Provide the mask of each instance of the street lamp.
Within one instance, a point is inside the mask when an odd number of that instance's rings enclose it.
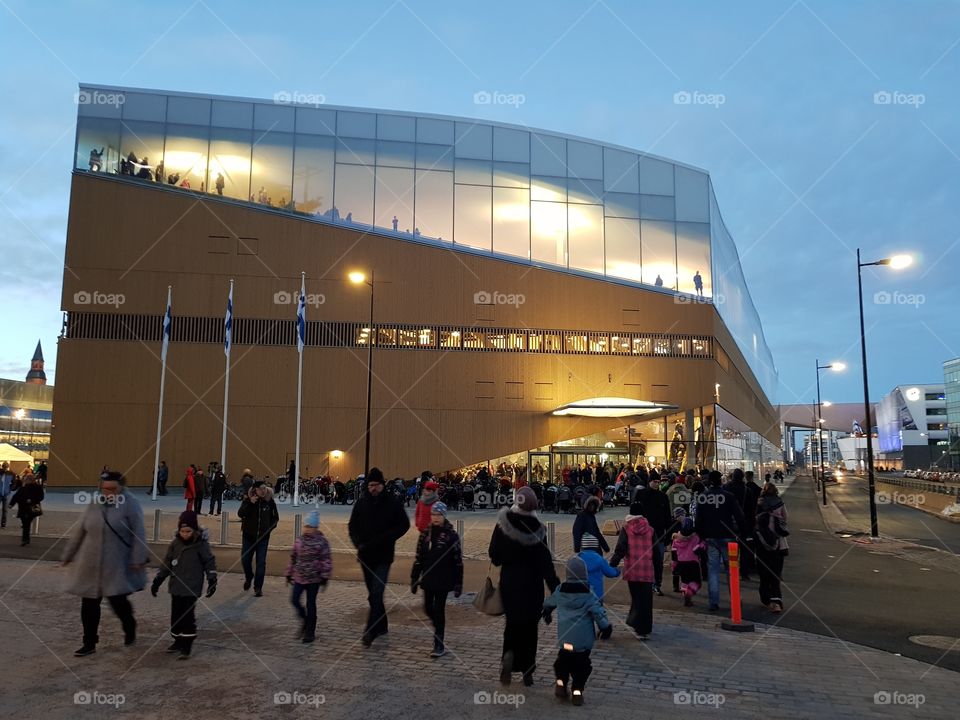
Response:
[[[860,258],[860,248],[857,252],[858,288],[860,323],[860,337],[861,341],[865,420],[867,425],[866,433],[867,441],[868,488],[871,528],[871,536],[875,538],[879,536],[875,491],[872,438],[870,418],[870,407],[866,350],[865,341],[864,317],[862,283],[862,267],[884,265],[896,269],[905,268],[912,264],[912,257],[908,255],[897,255],[873,262],[863,263]]]
[[[375,334],[373,323],[374,317],[374,274],[371,268],[369,281],[363,272],[355,271],[349,273],[348,278],[354,284],[367,284],[370,288],[370,317],[366,335],[366,340],[368,347],[367,370],[367,387],[366,410],[365,435],[364,478],[368,478],[370,466],[370,435],[371,413],[372,381],[372,350]]]
[[[816,360],[817,390],[817,444],[821,482],[820,480],[822,503],[825,507],[827,503],[826,487],[823,464],[823,442],[822,438],[823,432],[823,422],[821,408],[832,404],[828,402],[824,403],[821,402],[820,388],[820,372],[828,369],[837,372],[842,371],[846,367],[845,363],[839,362],[834,362],[821,366],[818,359]]]

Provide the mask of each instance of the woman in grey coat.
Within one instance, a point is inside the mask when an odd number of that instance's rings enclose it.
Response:
[[[81,617],[83,628],[83,646],[73,654],[80,657],[96,652],[102,598],[106,597],[121,622],[125,635],[125,645],[134,644],[136,636],[136,624],[128,597],[131,593],[143,590],[147,582],[145,569],[150,552],[146,543],[142,511],[138,502],[125,488],[126,480],[120,472],[106,472],[101,475],[100,490],[84,510],[77,530],[67,543],[61,560],[65,566],[71,564],[66,591],[81,597]]]

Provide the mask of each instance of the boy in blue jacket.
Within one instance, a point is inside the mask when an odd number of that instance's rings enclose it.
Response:
[[[583,689],[592,670],[590,655],[596,636],[595,625],[600,628],[600,638],[607,639],[612,635],[612,627],[600,602],[590,589],[587,567],[582,558],[575,556],[569,559],[566,565],[566,580],[544,602],[543,618],[549,625],[554,608],[558,610],[558,653],[554,666],[556,678],[555,696],[565,701],[568,696],[568,683],[572,692],[572,703],[577,706],[583,705]]]
[[[577,554],[584,562],[587,569],[590,589],[602,605],[604,594],[604,577],[616,577],[620,576],[620,570],[611,566],[607,560],[602,556],[600,545],[596,538],[585,534],[582,541],[581,552]]]

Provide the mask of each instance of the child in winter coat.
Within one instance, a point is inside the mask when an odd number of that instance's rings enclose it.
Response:
[[[329,544],[323,533],[319,531],[319,512],[313,511],[308,514],[304,522],[302,535],[295,540],[288,566],[285,573],[287,583],[293,585],[291,601],[301,622],[301,626],[298,635],[303,643],[314,642],[317,618],[316,600],[318,592],[325,589],[332,572],[332,558]],[[301,603],[301,595],[306,595],[306,609]]]
[[[587,568],[590,588],[593,593],[602,604],[604,595],[604,577],[618,577],[621,571],[612,567],[602,555],[597,539],[591,535],[585,534],[582,539],[581,544],[582,550],[578,555],[584,562]]]
[[[206,597],[210,598],[216,591],[217,579],[215,559],[208,542],[206,530],[199,530],[196,513],[190,510],[182,512],[178,521],[178,532],[168,548],[165,558],[152,583],[151,592],[155,598],[164,580],[170,577],[169,591],[171,595],[171,623],[170,632],[175,641],[166,649],[167,653],[179,653],[179,660],[189,659],[192,646],[197,634],[195,614],[195,606],[203,591],[204,577],[207,583]]]
[[[434,643],[430,658],[439,658],[446,654],[444,643],[445,621],[445,605],[448,593],[452,590],[456,598],[462,594],[463,570],[461,543],[460,538],[446,517],[447,508],[444,503],[437,501],[431,504],[431,524],[420,535],[417,546],[416,555],[411,574],[411,592],[416,594],[418,586],[424,589],[424,610],[434,625]]]
[[[626,622],[633,629],[635,637],[644,642],[652,631],[653,621],[653,588],[654,574],[653,545],[654,531],[643,515],[643,505],[637,501],[630,505],[630,511],[620,532],[616,548],[609,564],[616,568],[621,560],[625,560],[623,575],[628,583],[631,596],[631,606]]]
[[[675,577],[679,578],[685,606],[692,606],[692,598],[699,590],[702,584],[701,563],[701,556],[707,547],[694,530],[693,521],[689,518],[684,518],[680,531],[673,534],[673,544],[676,560],[671,566]]]
[[[686,509],[682,507],[677,507],[673,512],[673,522],[664,535],[665,540],[671,547],[670,551],[671,561],[671,572],[673,588],[673,592],[681,593],[680,580],[680,576],[676,570],[677,556],[676,548],[672,544],[672,540],[675,535],[680,532],[683,522],[687,515]]]
[[[415,518],[415,522],[418,532],[423,533],[431,524],[431,507],[438,499],[437,484],[434,480],[429,480],[424,483],[422,494],[416,505]]]
[[[567,700],[569,685],[573,704],[579,706],[583,704],[583,693],[586,682],[592,670],[590,655],[596,635],[595,626],[599,627],[601,639],[608,639],[612,633],[612,627],[599,600],[590,589],[587,565],[579,555],[569,559],[566,565],[566,581],[556,588],[551,596],[544,600],[543,620],[549,625],[553,609],[558,609],[558,652],[554,667],[556,679],[555,695],[562,700]]]

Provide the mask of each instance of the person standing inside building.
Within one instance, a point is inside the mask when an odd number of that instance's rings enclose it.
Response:
[[[375,638],[388,633],[388,621],[383,597],[394,557],[396,541],[409,530],[410,522],[401,502],[391,493],[384,492],[385,485],[383,472],[375,467],[370,469],[366,482],[365,492],[353,507],[348,526],[349,537],[357,550],[358,561],[361,565],[365,584],[368,592],[369,611],[362,640],[365,647],[370,647]]]
[[[225,185],[225,181],[222,173],[218,173],[216,178],[215,187],[218,195],[222,196],[224,189]]]
[[[697,296],[703,297],[703,282],[702,277],[698,269],[693,277],[693,280]]]
[[[44,498],[44,491],[41,485],[37,483],[34,474],[28,473],[24,476],[22,486],[11,499],[11,506],[17,505],[17,517],[21,520],[22,532],[21,548],[30,544],[30,528],[34,519],[42,514],[41,503]]]
[[[62,560],[64,566],[70,566],[67,592],[81,597],[81,617],[83,628],[83,644],[74,654],[77,658],[96,653],[102,600],[105,596],[121,623],[125,638],[124,645],[135,644],[137,626],[128,596],[145,588],[146,582],[145,568],[149,558],[149,550],[146,544],[142,510],[134,495],[127,490],[125,477],[117,471],[107,471],[101,477],[99,491],[83,512],[75,532],[65,545]]]

